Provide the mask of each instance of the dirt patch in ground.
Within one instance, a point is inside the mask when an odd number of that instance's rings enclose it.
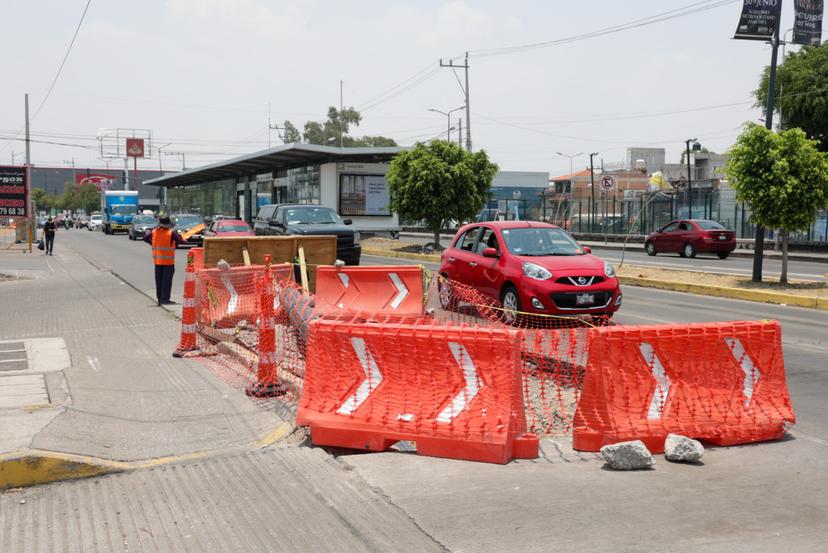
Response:
[[[17,280],[17,277],[1,273],[0,274],[0,283],[15,280]]]
[[[709,285],[789,294],[808,297],[828,298],[828,282],[792,280],[786,285],[782,285],[777,282],[767,281],[760,283],[754,283],[750,278],[742,276],[692,271],[655,268],[626,264],[622,267],[616,267],[620,276],[644,278],[692,284],[705,284]],[[393,240],[382,238],[374,237],[363,241],[363,247],[402,253],[436,253],[431,251],[423,252],[423,244],[402,240]]]

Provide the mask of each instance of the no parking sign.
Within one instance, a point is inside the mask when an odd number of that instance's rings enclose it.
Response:
[[[615,186],[615,180],[613,176],[609,175],[604,175],[601,179],[600,185],[604,191],[608,191],[612,190]]]

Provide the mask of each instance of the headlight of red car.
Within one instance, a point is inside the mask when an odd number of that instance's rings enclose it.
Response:
[[[522,265],[524,275],[530,278],[538,280],[547,280],[552,278],[553,274],[545,268],[539,265],[532,263],[524,262]]]

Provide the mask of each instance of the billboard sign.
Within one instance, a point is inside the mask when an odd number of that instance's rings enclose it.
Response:
[[[76,174],[76,184],[80,185],[89,184],[94,184],[98,191],[103,191],[110,190],[114,185],[117,179],[117,177],[113,175],[103,174],[82,174]]]
[[[777,21],[781,14],[781,0],[743,0],[742,12],[734,39],[768,41],[772,38]]]
[[[802,45],[817,46],[821,44],[822,23],[824,11],[824,4],[823,0],[794,0],[795,19],[793,37],[793,43]]]
[[[144,138],[126,138],[126,153],[128,157],[138,158],[139,157],[144,158]]]
[[[0,166],[0,216],[5,217],[28,217],[28,169],[24,167]]]

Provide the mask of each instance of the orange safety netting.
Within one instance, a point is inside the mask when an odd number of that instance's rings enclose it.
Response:
[[[393,396],[372,398],[359,408],[373,421],[386,420],[385,434],[376,436],[371,449],[402,439],[429,441],[423,436],[408,431],[414,422],[440,430],[433,437],[445,437],[437,416],[460,393],[488,389],[476,399],[477,419],[463,419],[467,437],[482,430],[478,422],[490,430],[498,426],[481,413],[498,413],[512,456],[521,456],[520,447],[509,445],[526,431],[538,435],[563,436],[575,431],[575,443],[585,449],[624,439],[650,437],[653,444],[667,432],[677,432],[725,444],[777,437],[784,425],[794,420],[785,384],[779,340],[761,344],[771,330],[764,327],[710,327],[717,339],[703,339],[688,325],[637,327],[615,325],[607,318],[541,316],[506,310],[496,301],[471,288],[423,270],[394,267],[324,268],[315,275],[322,282],[319,296],[302,289],[295,277],[299,267],[286,264],[269,266],[222,266],[196,271],[197,334],[200,351],[221,361],[223,379],[259,398],[277,395],[293,406],[312,408],[314,414],[299,417],[309,423],[323,421],[317,432],[320,439],[343,414],[340,408],[360,390],[381,393],[377,379],[398,391]],[[499,385],[488,359],[500,354],[483,348],[486,334],[514,333],[516,342],[501,342],[501,348],[514,348],[518,379]],[[680,365],[679,355],[690,352],[703,362]],[[655,424],[645,414],[653,409],[670,414]],[[518,401],[506,400],[511,384],[518,385]],[[302,401],[306,378],[317,383]],[[665,379],[670,379],[672,395],[666,392]],[[744,404],[749,392],[754,403]]]

